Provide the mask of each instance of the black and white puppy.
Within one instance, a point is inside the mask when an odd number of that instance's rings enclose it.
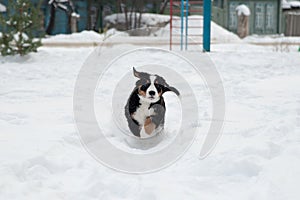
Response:
[[[131,94],[125,107],[125,113],[130,131],[137,137],[145,138],[150,137],[160,132],[164,128],[165,114],[166,111],[164,99],[162,95],[168,91],[173,91],[176,95],[180,95],[179,91],[175,88],[168,85],[163,77],[155,74],[154,75],[143,72],[139,72],[133,67],[133,75],[139,79],[136,83],[136,85]]]

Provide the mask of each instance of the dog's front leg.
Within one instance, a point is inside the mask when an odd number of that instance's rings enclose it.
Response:
[[[164,124],[165,112],[165,107],[159,104],[154,104],[152,108],[154,112],[153,111],[153,115],[150,116],[152,121],[152,123],[154,123],[156,127],[161,126],[165,125]]]
[[[144,124],[144,128],[145,132],[149,135],[152,134],[156,127],[156,126],[152,121],[151,117],[147,117]]]

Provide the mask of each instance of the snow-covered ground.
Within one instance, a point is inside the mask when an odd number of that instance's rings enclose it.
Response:
[[[258,44],[274,44],[274,46],[279,45],[290,45],[288,46],[295,45],[299,45],[300,43],[300,37],[291,37],[293,36],[287,37],[283,35],[267,35],[263,36],[255,35],[251,35],[249,36],[248,36],[242,41],[246,42]]]
[[[222,136],[213,152],[203,160],[198,159],[199,151],[203,141],[199,136],[192,146],[181,159],[173,165],[156,173],[141,175],[131,175],[118,172],[105,167],[92,158],[81,145],[73,118],[73,91],[76,78],[81,67],[93,49],[89,48],[57,48],[41,47],[38,53],[22,57],[0,57],[0,199],[19,200],[51,199],[93,200],[100,199],[109,200],[170,199],[177,200],[188,199],[223,200],[242,199],[295,200],[300,198],[299,186],[300,182],[300,89],[300,56],[295,47],[289,49],[289,52],[277,50],[272,47],[250,45],[245,42],[229,43],[224,41],[212,46],[212,52],[208,54],[214,63],[222,78],[226,96],[226,119]],[[67,41],[87,40],[89,33],[82,33],[73,38],[60,36],[51,38],[55,43],[60,40]],[[115,49],[115,54],[132,46],[125,43],[108,47]],[[211,119],[208,112],[200,120],[199,126],[207,126]],[[213,30],[221,41],[222,35],[218,28]],[[127,37],[122,37],[122,41],[132,41]],[[207,100],[203,100],[200,106],[206,106]],[[196,92],[200,92],[201,88],[194,88]]]

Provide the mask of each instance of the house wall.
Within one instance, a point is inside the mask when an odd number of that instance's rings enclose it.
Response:
[[[282,32],[281,21],[281,9],[279,0],[246,0],[248,1],[242,0],[224,0],[223,5],[214,5],[212,10],[213,12],[212,18],[215,22],[233,32],[237,33],[237,15],[235,9],[238,5],[243,4],[247,5],[250,8],[251,14],[249,18],[249,34],[274,34]]]
[[[224,27],[225,27],[229,26],[227,24],[227,19],[228,21],[227,16],[225,10],[218,7],[212,7],[212,20],[218,24]]]
[[[88,4],[86,0],[75,0],[75,1],[73,0],[73,1],[75,5],[76,11],[80,16],[78,23],[78,31],[82,31],[87,29],[88,27]]]
[[[8,5],[8,0],[1,0],[1,4],[7,7]],[[3,31],[4,31],[4,27],[1,27],[0,25],[0,32]],[[6,16],[6,12],[2,12],[4,13],[0,13],[2,15]]]

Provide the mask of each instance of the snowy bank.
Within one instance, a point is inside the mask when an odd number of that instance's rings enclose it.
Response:
[[[215,23],[215,22],[211,21],[211,39],[212,43],[227,43],[231,42],[236,43],[241,42],[240,38],[235,34],[234,33],[227,30]],[[197,15],[191,15],[193,16],[189,16],[190,21],[188,22],[189,30],[188,34],[190,35],[189,38],[194,41],[201,41],[202,43],[202,36],[203,30],[202,26],[203,22],[203,16]],[[170,35],[170,28],[169,24],[154,33],[155,36],[160,37],[169,37]],[[173,22],[174,29],[173,27],[173,34],[176,35],[180,34],[180,28],[178,28],[181,24],[180,20],[177,20]],[[185,25],[185,17],[184,19],[184,27]],[[194,27],[201,27],[199,28],[192,28]]]
[[[80,33],[66,34],[61,34],[53,36],[49,36],[48,38],[42,40],[43,43],[47,45],[59,45],[64,43],[68,44],[72,44],[86,46],[93,46],[101,44],[105,39],[111,36],[117,36],[115,41],[119,41],[121,37],[118,36],[143,36],[145,38],[139,38],[131,39],[133,43],[143,43],[147,42],[155,44],[162,43],[166,45],[169,41],[168,37],[170,36],[169,15],[162,15],[156,14],[144,13],[142,19],[142,28],[128,31],[124,32],[118,30],[114,28],[109,29],[103,34],[99,34],[93,31],[84,31]],[[231,42],[236,43],[242,42],[237,35],[227,30],[213,22],[211,22],[211,37],[212,43],[227,43]],[[202,36],[203,30],[202,26],[203,22],[203,17],[199,15],[193,15],[189,17],[189,33],[188,31],[190,42],[202,42]],[[120,14],[107,15],[105,19],[107,22],[112,24],[125,23],[125,18],[124,14]],[[180,20],[173,20],[173,34],[176,35],[180,34]],[[179,36],[173,40],[175,41],[179,41]],[[150,38],[146,38],[145,36],[153,36],[155,37]],[[174,16],[175,19],[179,19],[178,17]],[[120,41],[121,43],[125,42]]]
[[[103,35],[93,31],[83,31],[81,32],[69,34],[60,34],[53,36],[49,36],[46,38],[42,39],[42,42],[71,42],[69,41],[76,42],[98,42],[102,40],[103,39]]]
[[[104,22],[106,27],[109,28],[114,28],[121,31],[129,30],[127,31],[130,35],[135,36],[148,36],[152,33],[156,31],[160,28],[163,27],[169,22],[170,18],[168,15],[163,15],[148,13],[144,13],[141,15],[141,19],[139,20],[140,13],[128,13],[127,16],[127,25],[126,22],[125,13],[116,13],[118,14],[113,14],[105,17]],[[140,27],[138,28],[132,28],[134,27]]]
[[[168,23],[170,19],[170,16],[168,15],[164,15],[148,13],[143,13],[141,19],[141,23],[142,27],[147,26],[145,27],[157,26]],[[105,17],[104,22],[107,23],[115,25],[115,24],[119,23],[123,24],[126,22],[125,15],[124,13],[116,13],[118,14],[113,14]],[[130,13],[128,13],[128,20],[130,20]],[[134,17],[134,12],[132,15],[132,20]],[[137,18],[139,18],[139,13],[137,13]]]

